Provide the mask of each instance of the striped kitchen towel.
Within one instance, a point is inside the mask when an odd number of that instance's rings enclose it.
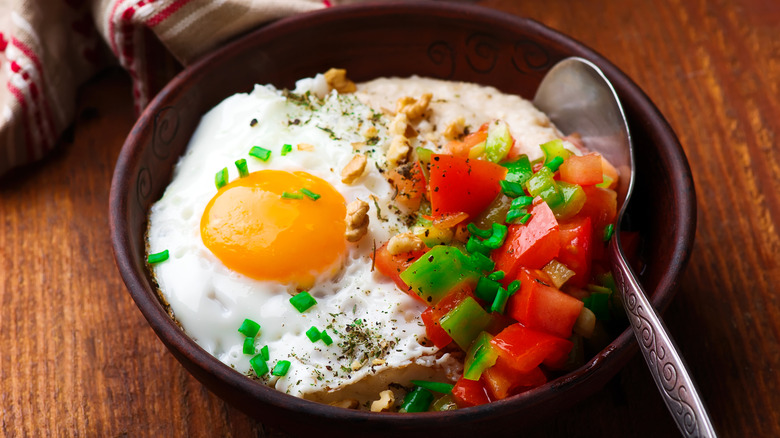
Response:
[[[39,160],[58,143],[62,133],[72,122],[75,115],[76,93],[79,86],[97,72],[117,61],[132,77],[135,108],[138,114],[168,78],[182,65],[186,65],[223,42],[264,22],[293,14],[330,6],[329,0],[16,0],[0,0],[0,175],[14,167]]]

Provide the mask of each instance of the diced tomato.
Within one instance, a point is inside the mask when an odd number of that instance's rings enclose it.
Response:
[[[422,312],[421,317],[426,329],[426,335],[431,342],[438,348],[444,348],[453,340],[439,324],[439,318],[434,317],[434,308],[431,307]]]
[[[593,235],[591,221],[590,217],[580,217],[559,224],[559,233],[561,244],[561,249],[556,259],[572,270],[576,274],[566,282],[568,285],[582,288],[587,284],[590,278],[591,266],[592,239]]]
[[[580,156],[574,155],[567,158],[559,168],[559,174],[560,180],[574,184],[578,184],[582,186],[594,185],[603,182],[603,178],[602,159],[600,155],[594,153]]]
[[[487,140],[487,131],[490,123],[484,123],[479,129],[479,130],[466,136],[461,140],[452,140],[444,147],[451,155],[464,158],[468,158],[470,149],[475,146]]]
[[[425,310],[422,314],[422,318],[426,328],[426,334],[436,347],[442,348],[450,343],[452,339],[446,331],[440,326],[439,322],[441,318],[452,310],[466,298],[470,297],[474,298],[472,288],[466,284],[461,284],[461,286],[454,289],[433,306]]]
[[[592,244],[592,260],[602,260],[605,246],[599,243],[603,241],[603,232],[605,227],[615,221],[617,210],[617,195],[614,190],[601,188],[593,186],[582,187],[587,197],[586,201],[581,210],[575,217],[590,217],[593,230]]]
[[[467,297],[473,297],[472,288],[464,284],[453,290],[432,307],[432,311],[431,316],[433,320],[438,322],[441,318],[448,313]]]
[[[482,381],[476,380],[469,380],[461,377],[454,386],[451,393],[455,401],[459,408],[476,406],[489,403],[491,400],[488,395],[487,391]]]
[[[419,162],[415,161],[395,168],[390,171],[387,176],[388,180],[397,190],[397,194],[395,198],[395,202],[409,209],[414,210],[418,209],[425,193],[426,187],[425,180],[422,169]]]
[[[510,297],[507,306],[507,313],[526,327],[530,329],[543,331],[562,338],[567,338],[571,336],[572,329],[583,307],[583,302],[553,287],[543,283],[533,272],[523,268],[518,277],[521,283],[520,290]]]
[[[463,212],[467,214],[470,219],[477,216],[492,203],[501,190],[499,182],[505,177],[507,169],[497,164],[482,160],[473,160],[447,155],[433,154],[431,163],[430,176],[430,190],[432,217],[439,217],[443,215]]]
[[[508,360],[510,366],[521,372],[530,372],[536,367],[543,363],[553,369],[559,368],[564,365],[573,346],[571,341],[525,327],[518,322],[506,328],[491,340],[493,346],[497,348],[500,356]]]
[[[592,225],[595,231],[600,232],[606,226],[615,221],[617,209],[617,193],[613,190],[590,186],[591,187],[582,187],[587,197],[587,199],[577,216],[582,217],[590,217],[592,221]]]
[[[610,189],[614,189],[617,185],[619,177],[618,171],[606,158],[602,157],[602,162],[603,174],[610,178],[611,178],[612,182],[609,186]]]
[[[496,264],[495,269],[504,271],[506,275],[505,280],[512,281],[516,276],[521,266],[536,269],[541,268],[558,255],[560,248],[559,225],[552,211],[545,202],[536,202],[530,210],[531,218],[526,224],[515,224],[509,226],[507,236],[503,245],[492,252],[492,257]]]
[[[485,386],[492,398],[497,399],[503,399],[509,396],[520,392],[524,389],[528,389],[536,387],[546,383],[547,377],[538,366],[527,372],[520,372],[511,366],[511,361],[502,356],[499,356],[494,366],[487,369],[483,372],[482,376]]]
[[[374,264],[380,273],[392,279],[400,289],[406,292],[410,295],[421,301],[423,300],[417,294],[410,292],[408,286],[400,277],[400,273],[404,271],[410,265],[424,254],[427,250],[416,251],[395,255],[391,255],[387,249],[387,243],[377,249],[374,258]]]

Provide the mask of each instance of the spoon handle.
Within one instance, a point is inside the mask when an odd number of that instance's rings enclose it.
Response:
[[[664,323],[658,316],[632,271],[619,248],[617,241],[613,237],[609,249],[613,262],[613,274],[618,288],[621,292],[624,306],[631,326],[650,371],[666,405],[684,437],[717,437],[705,407],[686,365]]]

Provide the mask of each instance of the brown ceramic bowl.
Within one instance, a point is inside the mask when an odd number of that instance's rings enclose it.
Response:
[[[633,335],[627,328],[610,344],[580,368],[531,391],[484,406],[439,413],[405,414],[357,412],[295,398],[250,380],[210,356],[174,324],[159,301],[144,262],[144,234],[150,205],[160,197],[171,178],[173,168],[203,113],[233,93],[250,91],[254,83],[271,83],[279,87],[292,87],[296,79],[313,75],[334,66],[346,68],[351,78],[360,81],[382,76],[418,75],[482,83],[531,99],[544,73],[560,59],[574,55],[591,60],[611,79],[623,103],[636,146],[636,191],[631,203],[630,226],[642,234],[645,265],[639,278],[659,311],[668,306],[692,247],[696,220],[695,197],[690,169],[676,136],[652,102],[626,75],[597,53],[570,38],[533,21],[474,6],[433,3],[392,3],[332,8],[274,22],[219,49],[188,68],[171,81],[142,114],[122,149],[111,186],[110,219],[116,262],[130,293],[153,329],[177,359],[210,390],[253,417],[295,435],[328,436],[344,430],[351,436],[367,433],[390,436],[424,435],[445,436],[516,432],[519,427],[566,408],[598,390],[620,370],[637,349]]]

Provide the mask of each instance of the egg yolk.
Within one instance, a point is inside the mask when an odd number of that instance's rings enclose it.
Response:
[[[207,205],[201,220],[201,237],[206,247],[230,269],[256,279],[290,283],[307,287],[313,283],[315,277],[335,269],[340,263],[346,250],[345,231],[346,206],[343,196],[326,181],[305,172],[290,172],[275,170],[261,170],[236,180],[222,187]],[[304,188],[321,197],[315,200],[305,194],[300,200],[283,197],[283,193],[299,195]]]

